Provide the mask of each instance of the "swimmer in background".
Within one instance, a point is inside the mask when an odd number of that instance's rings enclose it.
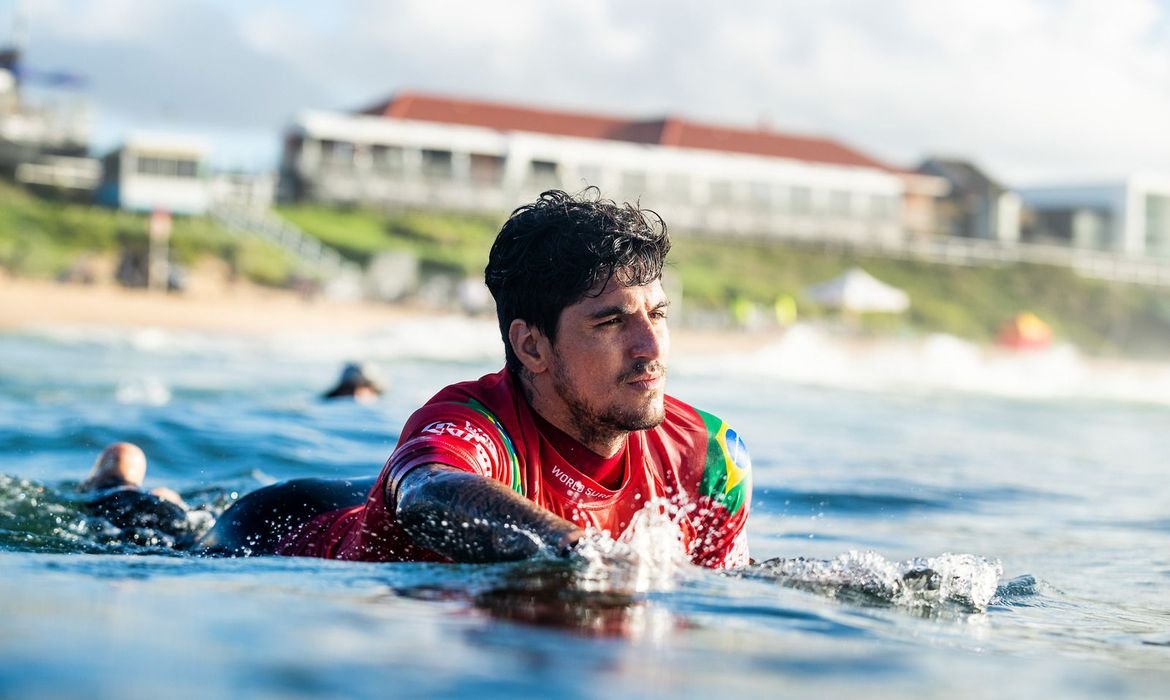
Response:
[[[361,403],[371,403],[377,400],[385,390],[372,372],[359,363],[347,363],[343,369],[336,386],[322,395],[322,399],[329,400],[343,398],[350,398]]]
[[[187,516],[189,508],[178,493],[168,487],[156,487],[148,491],[143,489],[147,465],[146,456],[140,448],[130,443],[120,442],[108,446],[98,456],[88,477],[77,488],[83,495],[85,509],[91,514],[105,519],[124,533],[123,539],[148,543],[160,534],[173,538],[172,546],[183,549],[193,545],[195,537]]]

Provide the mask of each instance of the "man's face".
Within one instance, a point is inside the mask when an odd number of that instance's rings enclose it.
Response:
[[[582,301],[565,308],[561,313],[549,365],[552,388],[568,412],[575,434],[589,447],[598,439],[609,439],[627,432],[655,427],[663,421],[666,362],[669,349],[669,337],[666,320],[667,299],[660,280],[647,285],[627,287],[612,280],[591,290]]]

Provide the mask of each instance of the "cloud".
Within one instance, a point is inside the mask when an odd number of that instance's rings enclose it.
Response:
[[[88,76],[90,97],[113,119],[244,128],[280,124],[308,102],[328,96],[328,86],[311,81],[280,58],[250,43],[240,30],[237,17],[211,5],[184,1],[156,3],[133,0],[116,0],[106,3],[40,3],[30,21],[38,23],[30,41],[27,60],[75,71]]]
[[[500,0],[494,3],[360,0],[332,3],[260,0],[251,3],[131,0],[81,1],[44,0],[33,5],[31,56],[91,73],[99,109],[125,115],[168,115],[217,128],[276,129],[301,108],[356,108],[406,87],[628,115],[679,114],[712,121],[831,135],[903,166],[930,152],[972,157],[1009,182],[1041,178],[1106,176],[1170,163],[1170,141],[1163,134],[1170,117],[1170,21],[1166,6],[1153,0],[889,0],[750,0],[720,3]]]

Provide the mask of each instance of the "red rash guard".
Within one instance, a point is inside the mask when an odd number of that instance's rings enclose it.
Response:
[[[609,484],[620,475],[616,488],[610,489],[577,470],[553,445],[567,451],[563,432],[550,440],[537,426],[544,422],[536,417],[509,372],[504,370],[473,381],[447,386],[407,420],[397,446],[364,504],[319,515],[280,544],[279,554],[368,561],[447,561],[441,555],[415,544],[399,524],[385,497],[388,482],[393,490],[413,467],[436,462],[499,481],[538,505],[583,527],[590,526],[619,537],[634,516],[650,499],[665,498],[686,513],[677,518],[691,562],[718,569],[745,565],[749,562],[745,528],[751,497],[750,457],[736,433],[720,419],[667,396],[664,421],[656,428],[631,433],[621,457],[621,469],[610,468]]]

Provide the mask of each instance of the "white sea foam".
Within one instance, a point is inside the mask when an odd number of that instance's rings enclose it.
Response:
[[[192,354],[218,356],[262,353],[303,360],[337,360],[356,357],[379,359],[421,358],[445,361],[475,361],[485,359],[502,359],[503,353],[497,324],[493,318],[444,315],[397,320],[378,329],[362,332],[347,331],[325,334],[318,332],[288,331],[259,335],[149,328],[59,326],[37,329],[36,335],[65,344],[86,344],[153,355],[175,355]]]
[[[115,391],[115,397],[118,402],[124,404],[132,404],[154,406],[163,406],[169,403],[172,397],[170,389],[162,382],[156,378],[150,377],[144,377],[119,385]]]
[[[735,351],[677,356],[671,366],[689,375],[770,378],[804,384],[877,392],[955,391],[1031,399],[1101,399],[1170,404],[1170,363],[1091,359],[1068,344],[1041,350],[1015,351],[984,347],[949,335],[935,334],[913,339],[862,340],[808,324],[798,324],[771,343],[753,351]],[[262,336],[205,333],[159,329],[59,328],[41,330],[41,335],[62,343],[86,343],[155,356],[225,357],[231,359],[265,357],[286,358],[304,362],[334,363],[358,358],[378,363],[412,358],[461,362],[499,362],[503,354],[496,322],[489,318],[440,315],[399,320],[373,331],[328,334],[288,332]]]
[[[841,595],[860,595],[910,608],[935,607],[948,602],[979,611],[985,610],[995,593],[1002,571],[1000,562],[969,554],[944,553],[936,557],[925,557],[899,562],[891,562],[875,552],[851,550],[830,560],[820,560],[800,558],[767,560],[745,571],[750,576],[764,576],[786,585]]]
[[[955,391],[1033,399],[1105,399],[1170,404],[1170,365],[1150,362],[1093,359],[1085,356],[1068,344],[1041,350],[1017,351],[987,348],[948,335],[936,334],[917,339],[857,340],[808,325],[797,325],[771,344],[752,352],[715,354],[676,361],[675,366],[689,373],[766,377],[807,384],[871,391]]]

